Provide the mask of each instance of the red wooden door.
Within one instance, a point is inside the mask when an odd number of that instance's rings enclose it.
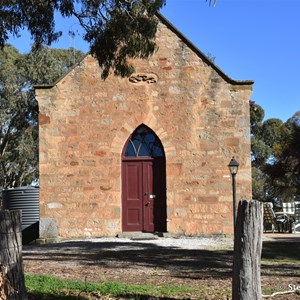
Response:
[[[153,213],[154,221],[154,231],[163,232],[167,232],[167,223],[166,200],[166,179],[165,162],[165,158],[157,158],[153,160],[153,196],[155,197],[153,200],[153,205],[154,215]]]
[[[153,162],[151,161],[144,161],[143,163],[142,161],[143,167],[143,231],[148,232],[154,232],[154,205],[153,184]]]
[[[145,232],[166,231],[166,214],[165,179],[164,173],[162,169],[164,165],[157,163],[154,159],[134,160],[123,160],[122,167],[122,223],[123,231],[141,231]]]

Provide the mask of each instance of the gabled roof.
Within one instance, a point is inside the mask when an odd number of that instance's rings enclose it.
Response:
[[[255,82],[252,80],[235,80],[230,77],[225,73],[200,50],[172,24],[160,13],[157,13],[157,16],[162,23],[170,30],[175,34],[190,48],[207,64],[213,68],[223,79],[229,83],[237,85],[251,85]]]
[[[213,69],[227,82],[234,85],[250,85],[254,84],[254,80],[235,80],[230,77],[224,72],[213,62],[186,37],[172,24],[160,13],[156,14],[159,20],[170,30],[176,35],[193,51],[208,65]],[[58,79],[55,83],[51,84],[39,85],[35,85],[34,88],[37,89],[45,89],[50,88],[54,86],[77,66],[77,64],[76,64],[65,74]]]

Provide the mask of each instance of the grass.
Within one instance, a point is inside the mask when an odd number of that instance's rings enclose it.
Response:
[[[262,274],[270,274],[274,276],[278,275],[283,276],[298,276],[300,275],[300,270],[299,265],[300,255],[299,251],[300,247],[300,242],[296,243],[290,243],[290,244],[283,242],[265,242],[262,254],[262,263],[263,269]]]
[[[165,286],[137,285],[130,285],[111,282],[107,282],[99,284],[86,282],[64,280],[48,275],[26,275],[25,277],[27,290],[31,297],[31,299],[42,299],[40,300],[57,299],[69,300],[76,299],[100,299],[98,298],[91,298],[89,297],[100,295],[104,296],[107,295],[118,298],[137,299],[162,298],[169,299],[175,296],[183,295],[195,290],[191,288],[183,286]]]
[[[299,250],[300,248],[300,242],[292,242],[279,241],[273,242],[267,241],[263,243],[262,259],[261,262],[262,269],[261,273],[265,283],[263,286],[263,294],[267,294],[269,295],[275,292],[281,292],[290,290],[290,285],[298,285],[298,278],[300,275],[300,270],[299,266],[300,254]],[[298,297],[298,290],[297,292],[295,297]]]

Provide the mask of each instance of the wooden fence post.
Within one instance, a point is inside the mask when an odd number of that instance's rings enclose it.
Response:
[[[238,207],[238,211],[235,230],[234,245],[233,270],[232,291],[232,300],[261,300],[261,282],[260,273],[261,259],[262,243],[263,221],[263,206],[262,202],[251,200],[249,201],[245,200],[241,200]]]
[[[0,299],[7,300],[28,300],[25,284],[22,255],[22,245],[21,222],[21,212],[18,210],[0,210]]]

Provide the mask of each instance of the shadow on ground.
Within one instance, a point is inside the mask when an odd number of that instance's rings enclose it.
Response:
[[[28,245],[23,247],[23,257],[24,261],[34,260],[37,263],[42,263],[46,266],[48,262],[55,261],[66,265],[71,263],[77,265],[85,267],[98,266],[105,269],[118,269],[123,268],[128,269],[132,268],[137,269],[143,268],[168,272],[170,276],[183,278],[198,279],[210,277],[222,279],[227,278],[231,276],[232,255],[232,250],[190,250],[173,247],[162,247],[150,242],[144,243],[133,242],[129,243],[119,242],[100,242],[80,241],[76,242],[72,241],[48,245]]]
[[[300,278],[300,263],[299,265],[300,257],[300,239],[299,241],[281,238],[276,241],[267,241],[263,243],[262,259],[262,263],[261,267],[263,276],[284,277],[296,278]]]
[[[119,241],[113,242],[100,242],[82,241],[73,241],[47,245],[29,245],[23,247],[23,259],[28,262],[30,261],[43,264],[46,272],[47,270],[47,264],[53,261],[61,265],[82,267],[86,270],[90,267],[103,270],[108,269],[123,269],[128,270],[133,269],[133,273],[137,270],[145,269],[150,270],[154,275],[161,273],[174,278],[178,278],[194,280],[211,278],[216,279],[227,279],[231,278],[232,259],[233,254],[232,250],[202,250],[204,249],[191,250],[174,247],[164,247],[156,245],[150,241],[141,243],[133,241],[131,243]],[[262,264],[262,275],[271,276],[288,276],[300,277],[300,265],[294,262],[300,261],[300,242],[295,242],[291,243],[280,240],[278,241],[266,241],[263,243]]]

